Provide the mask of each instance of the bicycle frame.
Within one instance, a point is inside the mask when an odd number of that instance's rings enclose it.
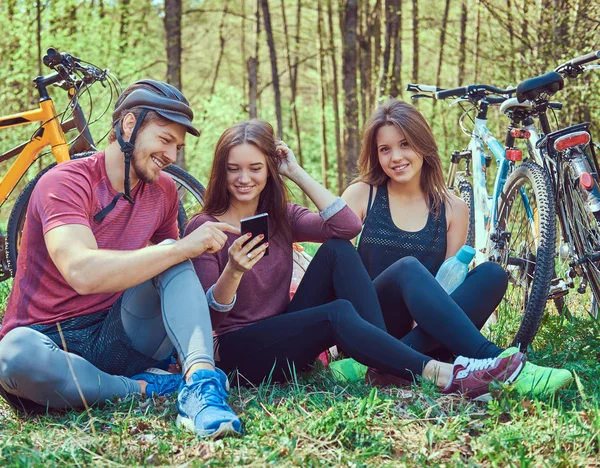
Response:
[[[59,120],[52,100],[41,100],[39,109],[24,112],[0,118],[0,128],[8,128],[42,121],[42,126],[37,130],[30,142],[0,156],[0,163],[16,155],[16,150],[21,149],[17,158],[4,176],[0,181],[0,206],[4,203],[21,178],[35,161],[43,148],[49,145],[57,162],[63,162],[70,159],[69,150],[63,129]]]
[[[479,264],[488,261],[493,247],[491,238],[496,231],[498,220],[498,210],[500,197],[507,179],[513,166],[506,156],[505,147],[492,134],[487,125],[487,118],[476,117],[475,125],[469,145],[472,160],[473,186],[475,209],[475,246],[476,252],[475,263]],[[487,188],[487,169],[485,157],[485,147],[495,156],[497,171],[492,194],[490,197]],[[521,189],[521,196],[535,237],[535,218],[525,191]],[[538,137],[534,128],[530,138],[534,147]],[[537,235],[534,239],[537,245]]]

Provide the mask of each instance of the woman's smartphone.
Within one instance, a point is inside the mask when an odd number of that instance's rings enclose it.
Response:
[[[241,232],[243,236],[248,233],[252,233],[252,237],[251,239],[263,233],[264,237],[262,240],[255,248],[259,246],[268,241],[269,228],[268,223],[268,213],[262,213],[251,217],[245,218],[241,220]],[[269,252],[268,246],[265,251],[265,257]]]

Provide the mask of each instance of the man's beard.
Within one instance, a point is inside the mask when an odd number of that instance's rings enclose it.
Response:
[[[145,183],[151,184],[155,183],[159,178],[148,170],[147,166],[140,162],[140,152],[136,149],[133,154],[131,159],[131,163],[132,167],[136,174],[139,180]],[[150,156],[147,161],[150,161],[154,164]]]

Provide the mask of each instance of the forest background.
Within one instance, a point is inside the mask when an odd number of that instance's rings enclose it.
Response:
[[[287,0],[5,0],[0,3],[0,52],[3,59],[0,71],[0,99],[4,116],[36,107],[36,92],[32,84],[33,77],[49,72],[40,61],[48,47],[56,47],[113,72],[124,87],[144,77],[168,81],[183,90],[195,111],[195,123],[202,133],[199,139],[188,138],[185,154],[180,153],[178,162],[205,184],[218,136],[231,124],[254,116],[267,120],[294,151],[306,169],[334,192],[342,190],[355,175],[362,126],[377,104],[389,96],[410,101],[410,94],[404,91],[407,82],[433,84],[446,88],[482,82],[503,87],[551,70],[567,59],[599,48],[600,2],[579,0]],[[588,73],[567,85],[557,96],[566,106],[557,116],[561,123],[592,121],[597,129],[600,73]],[[412,101],[425,114],[437,138],[444,164],[448,164],[450,150],[463,148],[467,141],[456,123],[462,110],[439,101]],[[92,105],[83,100],[81,106],[94,123],[90,129],[97,142],[108,132],[114,96],[97,84],[91,92]],[[0,147],[8,149],[30,138],[35,129],[28,125],[0,132]],[[508,122],[495,111],[490,114],[490,127],[500,135]],[[56,88],[52,95],[59,110],[66,108],[66,94]],[[19,188],[51,160],[46,155],[32,169]],[[7,218],[11,203],[3,205],[0,222]]]
[[[8,0],[0,0],[0,100],[4,116],[38,106],[32,79],[47,72],[40,59],[51,46],[114,72],[124,87],[144,77],[167,81],[181,88],[192,104],[201,138],[188,138],[178,163],[206,184],[215,144],[222,132],[234,123],[255,116],[269,121],[302,161],[304,168],[337,193],[354,177],[362,127],[377,103],[389,96],[411,100],[404,87],[410,82],[452,87],[480,82],[503,87],[551,70],[569,58],[600,49],[600,0]],[[193,465],[230,466],[271,464],[309,466],[597,466],[600,452],[600,324],[586,317],[572,320],[548,313],[528,357],[538,364],[567,368],[576,373],[575,383],[557,397],[529,400],[508,389],[495,389],[495,399],[488,404],[477,404],[455,396],[442,396],[426,382],[409,389],[378,390],[362,383],[349,385],[336,380],[325,370],[294,376],[289,384],[234,388],[228,401],[244,421],[246,436],[215,441],[199,441],[175,427],[175,399],[116,399],[103,409],[21,418],[0,400],[0,464],[4,466]],[[555,98],[566,105],[556,116],[560,125],[589,121],[598,136],[600,73],[591,71],[568,83]],[[465,147],[467,140],[456,123],[462,109],[428,99],[413,101],[431,123],[445,166],[452,150]],[[115,97],[100,85],[93,86],[90,101],[81,101],[99,148],[104,147]],[[0,131],[0,153],[28,140],[36,130],[32,125]],[[489,114],[491,130],[501,138],[508,122],[495,108]],[[46,153],[32,167],[11,198],[53,158]],[[0,282],[0,317],[4,310],[12,281]],[[67,109],[67,99],[62,89],[51,90],[58,110]],[[11,199],[0,210],[0,227],[4,227],[11,208]],[[0,167],[0,177],[8,169],[6,163]]]

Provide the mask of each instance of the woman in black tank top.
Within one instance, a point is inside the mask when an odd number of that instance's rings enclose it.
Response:
[[[404,299],[402,279],[424,268],[434,276],[446,258],[453,256],[466,241],[468,225],[468,210],[466,204],[447,190],[444,182],[440,157],[432,132],[420,112],[409,104],[391,99],[379,107],[369,120],[364,131],[362,149],[359,159],[359,176],[345,192],[343,197],[364,223],[358,246],[358,252],[377,290],[388,332],[418,351],[444,359],[450,358],[449,352],[419,326],[413,327],[414,311],[409,310]],[[481,328],[500,302],[506,290],[507,276],[497,263],[484,263],[473,269],[451,296],[477,328]],[[422,295],[445,294],[439,287],[436,291],[423,290]]]

